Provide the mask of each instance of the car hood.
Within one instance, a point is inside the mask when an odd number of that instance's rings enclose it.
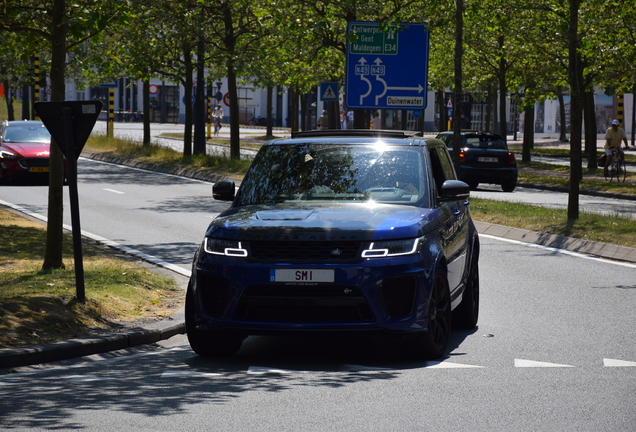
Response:
[[[1,147],[7,150],[20,155],[23,157],[50,157],[50,144],[46,143],[3,143]]]
[[[391,239],[411,238],[423,235],[438,225],[441,218],[441,210],[407,206],[376,204],[302,205],[283,203],[274,205],[255,205],[229,209],[217,217],[210,225],[206,234],[210,237],[244,240],[296,240],[300,241],[343,240],[372,241]]]

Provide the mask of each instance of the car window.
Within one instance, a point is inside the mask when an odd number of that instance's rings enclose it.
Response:
[[[437,195],[438,197],[440,194],[442,184],[447,180],[457,179],[452,164],[452,162],[447,151],[442,147],[430,147],[430,153],[432,170],[432,174],[434,179]]]
[[[421,147],[299,143],[297,144],[264,146],[255,158],[242,183],[235,201],[235,205],[268,204],[291,201],[367,202],[371,201],[396,204],[416,205],[427,198],[427,181]]]
[[[3,141],[11,143],[50,143],[50,135],[47,129],[43,126],[31,125],[27,126],[23,126],[10,126],[5,129],[4,134]]]
[[[481,136],[479,137],[467,137],[464,142],[464,147],[467,148],[492,149],[507,149],[505,142],[499,138],[494,138],[490,136]]]

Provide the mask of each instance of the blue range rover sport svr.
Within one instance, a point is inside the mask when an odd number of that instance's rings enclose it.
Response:
[[[291,138],[273,140],[262,146],[235,194],[234,181],[220,181],[213,186],[213,198],[232,202],[231,207],[212,221],[195,256],[186,299],[186,331],[192,350],[203,356],[234,354],[248,335],[311,331],[363,331],[383,333],[401,338],[407,352],[419,358],[440,358],[446,351],[452,326],[471,329],[477,325],[479,305],[479,238],[470,216],[468,184],[458,181],[445,144],[438,140],[395,131],[338,130],[295,133]]]

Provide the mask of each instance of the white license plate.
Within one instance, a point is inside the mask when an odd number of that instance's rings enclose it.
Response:
[[[479,162],[485,162],[494,163],[498,162],[498,158],[496,157],[479,157],[477,158]]]
[[[333,283],[335,279],[334,273],[335,273],[333,269],[270,269],[270,282],[294,282],[301,283],[305,282],[324,283]]]

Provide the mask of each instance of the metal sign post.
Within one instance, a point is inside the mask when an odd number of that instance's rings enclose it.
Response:
[[[103,106],[101,101],[69,101],[65,102],[44,102],[36,103],[34,107],[46,127],[66,157],[68,172],[69,196],[70,200],[76,284],[76,296],[78,301],[84,303],[86,299],[85,292],[79,209],[79,203],[77,183],[77,160],[91,132]]]

